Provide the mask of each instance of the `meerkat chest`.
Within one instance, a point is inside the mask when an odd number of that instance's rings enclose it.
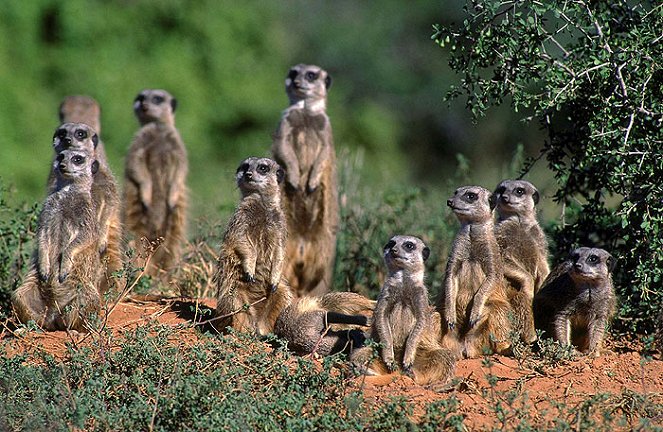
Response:
[[[288,119],[291,129],[291,139],[295,153],[296,153],[301,165],[311,165],[322,148],[330,143],[326,142],[331,138],[327,132],[328,118],[324,112],[316,114],[307,113],[305,110],[294,110],[289,114]]]

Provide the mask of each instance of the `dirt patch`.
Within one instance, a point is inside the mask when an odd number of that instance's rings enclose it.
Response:
[[[380,404],[396,396],[401,396],[414,406],[415,420],[423,414],[424,407],[431,402],[455,396],[461,402],[458,411],[465,416],[465,424],[470,430],[499,426],[495,407],[497,402],[509,407],[511,412],[527,412],[531,419],[554,417],[561,414],[556,405],[576,406],[600,394],[613,394],[623,403],[628,403],[630,394],[638,394],[663,405],[663,361],[659,355],[645,361],[638,351],[638,345],[614,342],[610,344],[611,350],[597,358],[581,357],[574,361],[553,367],[497,355],[482,359],[461,360],[456,367],[454,380],[452,384],[425,387],[416,385],[411,378],[397,374],[378,377],[357,377],[348,382],[348,391],[361,390],[369,403]],[[177,345],[193,345],[200,339],[197,327],[212,329],[214,322],[208,322],[214,305],[214,300],[194,301],[137,298],[132,301],[118,304],[108,318],[105,326],[109,349],[117,346],[124,332],[149,323],[165,324],[176,328],[172,342]],[[1,334],[7,355],[45,351],[59,358],[66,358],[68,345],[98,347],[91,335],[62,332],[39,333],[29,332],[16,337],[6,330]],[[510,392],[521,395],[512,401],[508,397]],[[518,418],[511,418],[508,422],[517,424]],[[203,326],[191,326],[192,322],[203,323]],[[656,422],[663,425],[663,417]]]

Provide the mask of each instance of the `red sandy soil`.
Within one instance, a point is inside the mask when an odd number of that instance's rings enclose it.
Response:
[[[464,423],[469,430],[498,427],[496,416],[492,409],[497,398],[505,403],[504,391],[518,390],[527,396],[518,398],[514,406],[520,407],[526,399],[530,421],[557,416],[552,401],[563,403],[567,406],[575,406],[600,392],[626,396],[631,392],[645,395],[652,402],[663,405],[663,360],[659,354],[645,361],[635,347],[608,340],[608,351],[598,358],[580,357],[574,361],[555,367],[530,361],[520,362],[513,358],[495,355],[488,358],[488,363],[483,359],[461,360],[456,367],[454,383],[446,386],[428,387],[417,386],[409,377],[396,374],[379,377],[357,377],[348,382],[348,391],[360,389],[370,403],[378,404],[395,396],[402,396],[415,407],[414,414],[415,420],[423,414],[423,408],[428,403],[454,395],[460,402],[459,412],[465,416]],[[183,345],[194,344],[198,338],[197,330],[185,325],[195,318],[181,312],[198,303],[190,302],[178,308],[174,302],[145,300],[119,303],[109,317],[107,325],[116,336],[139,325],[156,322],[178,327],[175,343]],[[63,359],[66,355],[66,343],[84,345],[93,339],[88,335],[59,332],[40,333],[32,332],[16,337],[5,329],[0,335],[8,355],[41,349]],[[488,374],[497,377],[497,383],[492,390],[487,379]],[[656,418],[653,423],[663,425],[663,418]],[[514,417],[508,424],[515,425],[519,419]],[[206,301],[207,305],[213,307],[213,301]]]

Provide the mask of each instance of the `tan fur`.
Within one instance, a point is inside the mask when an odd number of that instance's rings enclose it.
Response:
[[[99,286],[103,272],[99,254],[98,231],[91,191],[93,180],[93,154],[85,149],[77,150],[66,149],[60,152],[57,159],[58,176],[55,189],[46,199],[40,215],[37,236],[37,247],[23,283],[12,295],[12,303],[19,320],[24,323],[33,320],[45,330],[71,330],[85,331],[92,314],[100,312]]]
[[[443,290],[437,302],[437,308],[446,325],[442,326],[444,345],[452,347],[459,343],[462,348],[464,356],[470,358],[480,356],[486,348],[498,353],[508,353],[510,349],[509,336],[512,326],[513,311],[508,301],[506,283],[503,276],[504,268],[495,236],[492,210],[494,206],[493,198],[488,190],[478,186],[467,186],[457,189],[447,203],[452,209],[461,223],[461,227],[454,240],[446,269]]]
[[[229,326],[242,331],[253,331],[263,335],[271,332],[280,313],[292,302],[292,292],[282,277],[287,231],[285,218],[280,201],[280,190],[279,183],[283,176],[283,171],[274,160],[263,158],[249,158],[242,162],[236,173],[237,183],[242,194],[242,198],[227,226],[219,256],[219,266],[214,278],[218,288],[217,311],[218,316],[228,316],[218,321],[222,328]]]
[[[100,256],[106,270],[101,285],[102,292],[106,292],[110,288],[118,288],[124,285],[123,278],[115,277],[114,273],[123,268],[123,252],[122,237],[123,229],[121,221],[121,205],[116,181],[109,167],[105,161],[105,154],[98,160],[98,169],[92,176],[93,180],[91,190],[92,199],[98,230]],[[56,187],[57,157],[61,151],[68,149],[79,150],[86,152],[96,158],[101,144],[97,132],[89,125],[82,123],[63,123],[56,129],[53,139],[53,145],[55,156],[49,178],[48,191],[53,192]],[[66,98],[63,107],[68,102]]]
[[[100,137],[101,133],[101,125],[100,118],[101,110],[97,101],[91,97],[84,95],[72,95],[64,98],[59,107],[59,119],[61,124],[66,123],[81,123],[86,124],[92,128]],[[99,163],[108,166],[104,143],[102,142],[100,138],[95,150],[95,157]]]
[[[375,306],[375,302],[355,293],[347,292],[334,292],[318,297],[305,296],[297,299],[283,311],[277,320],[274,329],[274,333],[288,342],[288,348],[299,354],[316,353],[323,356],[351,350],[362,343],[364,338],[361,327],[366,326]]]
[[[368,367],[366,372],[374,374],[384,374],[399,368],[413,376],[415,382],[421,385],[447,381],[451,377],[457,358],[456,352],[441,346],[439,342],[440,326],[440,315],[433,311],[428,301],[428,294],[424,281],[424,260],[428,258],[429,250],[419,238],[408,236],[394,236],[384,248],[384,258],[389,274],[380,292],[374,314],[371,337],[382,344],[381,356],[371,362],[372,350],[369,346],[353,351],[352,358],[353,363],[361,368]]]
[[[292,67],[286,79],[286,90],[291,104],[284,112],[273,142],[272,151],[273,157],[286,171],[286,181],[283,190],[283,203],[288,222],[289,236],[284,274],[297,295],[320,295],[330,290],[334,263],[339,214],[335,154],[331,125],[326,112],[326,99],[331,80],[327,72],[316,66],[300,64]]]
[[[575,345],[580,352],[599,356],[607,324],[615,314],[616,298],[611,273],[615,259],[604,249],[581,247],[573,251],[568,259],[553,270],[534,297],[534,314],[537,328],[544,331],[544,337],[552,337],[564,345]]]
[[[125,161],[124,212],[124,223],[137,239],[144,237],[151,242],[162,242],[154,253],[146,270],[147,274],[160,277],[160,271],[167,271],[173,268],[179,259],[185,237],[187,218],[188,195],[185,182],[188,170],[188,165],[186,149],[175,126],[174,112],[177,105],[176,101],[168,92],[161,90],[144,90],[137,97],[134,103],[134,111],[142,127],[135,135]],[[143,242],[136,242],[136,247],[141,255],[148,253],[142,246]]]
[[[508,284],[508,296],[516,317],[515,330],[519,333],[522,340],[528,343],[534,342],[536,338],[532,308],[533,297],[549,273],[547,239],[537,220],[535,207],[539,199],[538,190],[529,182],[522,180],[505,180],[498,185],[494,193],[497,200],[497,222],[495,228],[495,233],[501,252],[504,263],[504,274]]]

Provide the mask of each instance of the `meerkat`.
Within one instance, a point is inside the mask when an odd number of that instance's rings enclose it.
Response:
[[[135,99],[133,108],[141,127],[134,137],[125,161],[124,212],[124,223],[137,239],[146,238],[150,242],[161,242],[151,259],[146,269],[148,275],[159,276],[161,271],[167,271],[173,268],[181,254],[182,245],[185,240],[187,203],[188,195],[185,182],[188,170],[188,165],[186,149],[175,126],[175,115],[177,100],[165,90],[144,90]],[[141,249],[142,242],[135,243],[142,255],[145,251]]]
[[[277,318],[292,301],[292,292],[282,277],[287,231],[287,224],[281,205],[280,184],[283,180],[284,172],[276,162],[270,159],[253,157],[242,161],[236,172],[236,181],[242,197],[226,228],[218,260],[218,268],[214,278],[218,288],[217,311],[222,328],[229,326],[245,332],[255,332],[262,335],[272,332]]]
[[[65,97],[61,103],[58,111],[60,123],[81,123],[86,124],[92,128],[100,137],[101,134],[101,124],[100,120],[101,110],[97,101],[91,97],[84,95],[73,95]],[[106,154],[103,142],[99,138],[96,146],[95,157],[100,165],[108,165]]]
[[[57,179],[55,191],[49,194],[40,213],[37,235],[37,246],[28,272],[22,284],[12,295],[12,303],[19,320],[24,323],[33,320],[44,330],[69,330],[86,331],[87,321],[100,310],[100,299],[99,286],[103,273],[99,254],[98,231],[91,191],[93,183],[93,176],[99,165],[90,152],[85,149],[80,150],[69,149],[59,152],[57,159]]]
[[[516,329],[525,343],[533,343],[536,339],[532,306],[533,298],[550,271],[548,263],[548,245],[546,237],[538,222],[535,207],[539,201],[539,192],[530,182],[522,180],[504,180],[495,189],[497,220],[495,227],[495,233],[501,252],[504,264],[504,274],[508,284],[508,295],[516,317]]]
[[[294,300],[290,305],[285,308],[276,321],[273,333],[286,340],[288,344],[288,348],[300,355],[314,353],[324,356],[341,352],[349,352],[354,348],[361,346],[364,340],[364,333],[361,327],[368,327],[375,306],[375,302],[355,293],[349,292],[335,292],[326,294],[321,297],[305,296]]]
[[[443,288],[437,302],[437,309],[443,318],[443,341],[445,345],[454,346],[459,343],[465,357],[470,358],[480,356],[486,348],[501,354],[509,353],[511,344],[508,338],[512,328],[513,311],[508,300],[502,260],[494,231],[493,210],[496,204],[494,196],[487,189],[477,186],[465,186],[457,189],[447,203],[458,219],[461,226],[453,242],[445,273]]]
[[[122,243],[123,231],[121,220],[121,205],[116,181],[108,165],[104,162],[96,159],[100,141],[98,134],[91,126],[83,123],[62,123],[55,131],[53,138],[53,147],[55,155],[51,171],[52,176],[49,180],[49,193],[55,191],[57,187],[56,173],[59,164],[58,158],[62,151],[70,149],[84,151],[96,160],[96,169],[92,177],[91,195],[98,229],[100,255],[106,270],[101,285],[102,292],[106,292],[110,288],[117,288],[123,284],[123,279],[115,274],[123,268],[123,247]]]
[[[397,235],[391,238],[382,251],[389,274],[382,287],[378,297],[372,324],[372,338],[382,343],[381,356],[370,363],[368,372],[374,374],[382,374],[394,371],[399,368],[413,377],[418,384],[430,384],[436,382],[445,382],[452,374],[457,358],[456,352],[442,347],[439,342],[440,328],[440,316],[429,304],[427,288],[424,283],[424,262],[429,258],[430,249],[417,237]],[[353,351],[351,358],[354,365],[363,366],[372,358],[372,348],[363,347]]]
[[[325,70],[313,65],[298,64],[290,69],[284,82],[290,105],[283,113],[278,129],[274,135],[272,150],[273,157],[284,169],[286,173],[283,195],[284,208],[288,222],[289,235],[284,274],[297,295],[320,295],[330,290],[334,264],[339,214],[336,172],[336,163],[331,124],[326,112],[327,93],[331,85],[331,77]]]
[[[563,345],[574,345],[582,353],[599,356],[607,325],[614,315],[616,308],[616,297],[611,274],[615,265],[615,259],[607,251],[597,248],[581,247],[574,250],[566,261],[554,268],[534,298],[534,314],[536,327],[544,331],[544,336],[552,337]]]

